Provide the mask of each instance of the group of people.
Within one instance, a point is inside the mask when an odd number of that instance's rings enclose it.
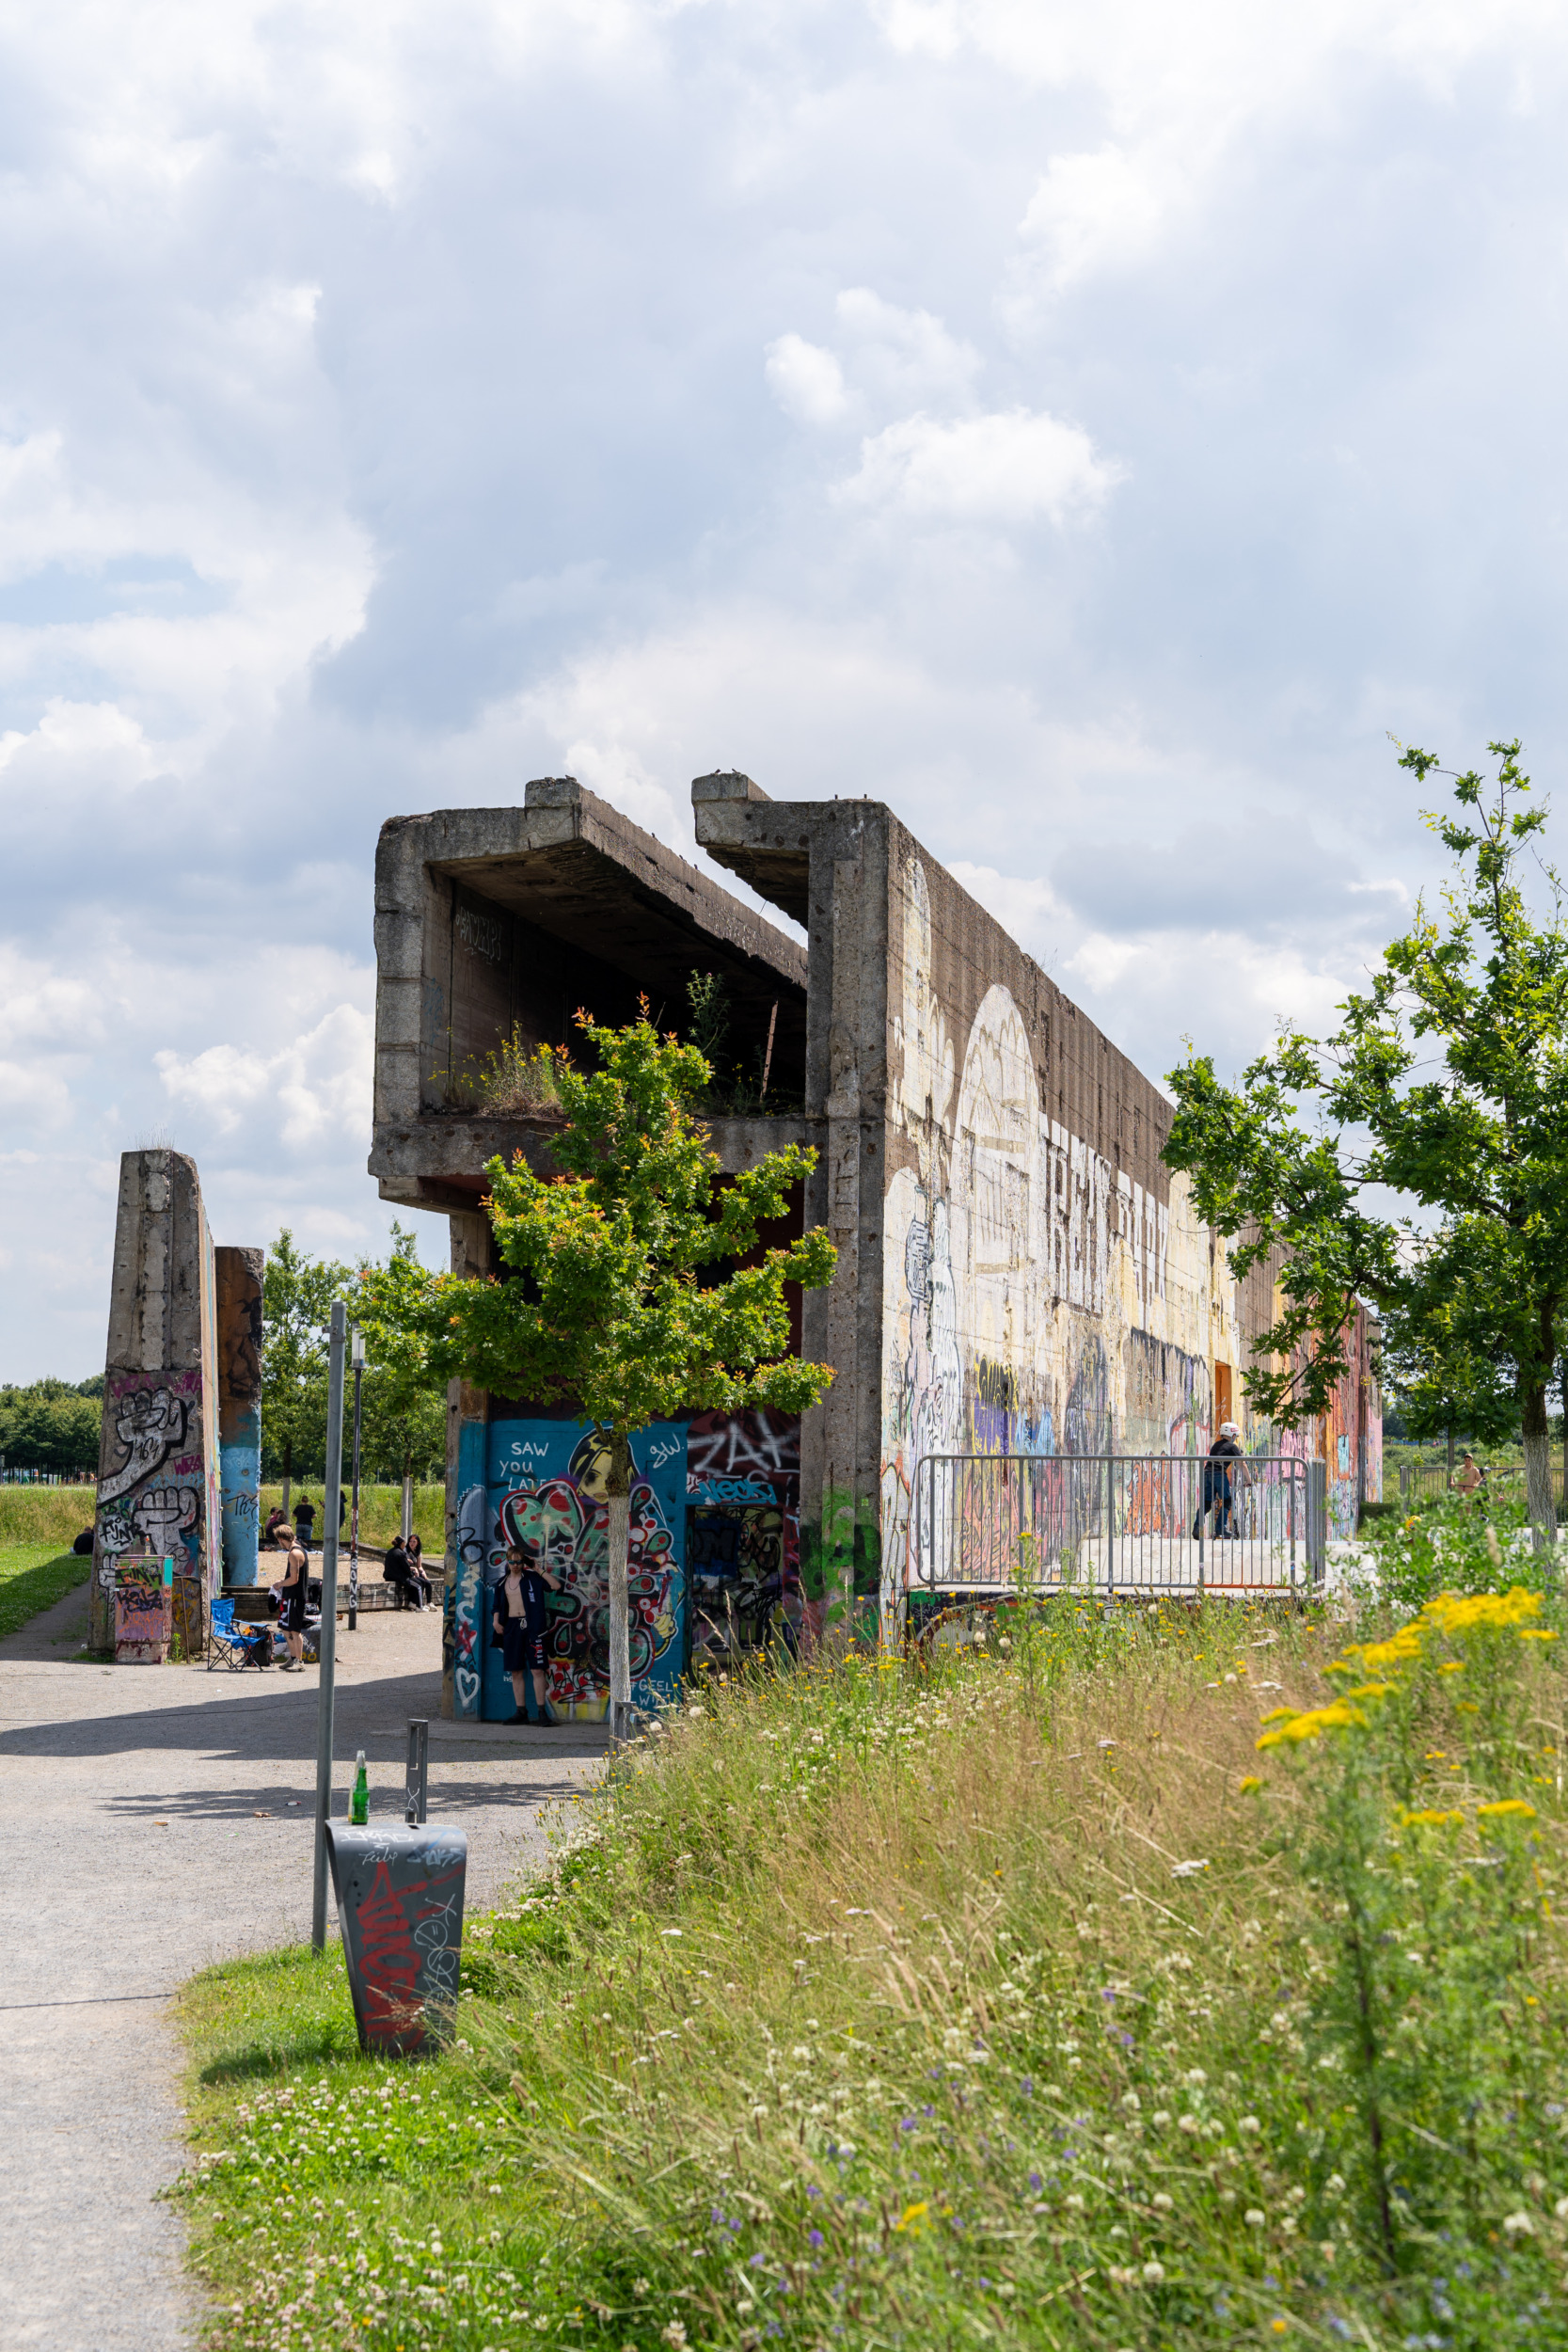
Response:
[[[266,1518],[261,1541],[264,1548],[287,1552],[283,1572],[276,1588],[279,1602],[279,1625],[287,1639],[288,1655],[282,1662],[285,1672],[303,1668],[309,1567],[309,1556],[316,1514],[314,1504],[303,1493],[296,1502],[292,1525],[285,1510],[276,1507]],[[434,1587],[422,1562],[422,1544],[417,1534],[395,1536],[383,1560],[383,1580],[396,1589],[398,1605],[423,1609],[433,1600]],[[340,1533],[347,1517],[347,1497],[340,1489]]]
[[[309,1551],[315,1540],[316,1508],[306,1493],[296,1499],[293,1512],[293,1539]],[[268,1548],[285,1548],[290,1535],[290,1524],[287,1511],[276,1506],[265,1520],[261,1540]],[[346,1522],[348,1505],[346,1493],[340,1488],[339,1530],[341,1534]]]

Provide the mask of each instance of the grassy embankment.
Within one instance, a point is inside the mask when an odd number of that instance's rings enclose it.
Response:
[[[91,1562],[60,1549],[54,1542],[36,1543],[0,1543],[0,1640],[21,1629],[25,1623],[86,1581]]]
[[[71,1554],[68,1547],[94,1517],[94,1489],[89,1486],[0,1486],[0,1639],[14,1631],[88,1578],[90,1561]],[[361,1489],[361,1528],[365,1542],[384,1549],[401,1523],[402,1488],[385,1486]],[[444,1545],[444,1489],[436,1485],[415,1488],[415,1524],[428,1553],[439,1558]],[[262,1517],[281,1500],[281,1487],[261,1488]],[[320,1506],[322,1489],[309,1490]]]
[[[402,1489],[396,1485],[362,1486],[360,1499],[361,1540],[384,1549],[401,1527]],[[414,1525],[427,1555],[440,1556],[445,1548],[445,1488],[440,1484],[416,1485],[414,1491]],[[291,1493],[291,1507],[303,1492],[317,1506],[316,1532],[319,1539],[323,1525],[322,1515],[325,1490],[320,1481],[295,1481]],[[264,1485],[260,1491],[261,1519],[282,1503],[281,1485]]]
[[[356,2054],[340,1960],[293,1952],[208,1972],[186,1994],[197,2171],[186,2194],[220,2347],[502,2352],[538,2342],[627,2348],[1050,2345],[1055,2352],[1344,2341],[1376,2348],[1568,2344],[1563,1945],[1553,1912],[1563,1868],[1562,1676],[1543,1605],[1531,1596],[1431,1611],[1389,1648],[1340,1655],[1343,1631],[1228,1610],[1006,1614],[982,1646],[719,1690],[657,1735],[574,1821],[549,1875],[467,1935],[456,2048],[425,2068],[370,2063]]]
[[[93,1517],[94,1490],[91,1486],[0,1486],[0,1639],[13,1632],[87,1579],[91,1562],[70,1553],[69,1546]]]

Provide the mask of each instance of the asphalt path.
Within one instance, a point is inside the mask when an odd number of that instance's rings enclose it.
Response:
[[[182,2169],[181,2051],[166,2016],[169,1997],[192,1973],[214,1962],[309,1936],[318,1674],[230,1674],[194,1667],[112,1667],[79,1659],[87,1609],[80,1591],[0,1645],[0,1789],[7,1896],[0,1945],[0,2334],[8,2352],[174,2352],[198,2342],[199,2298],[183,2272],[181,2221],[157,2193]],[[439,1721],[439,1621],[432,1613],[364,1614],[355,1634],[340,1626],[335,1783],[346,1792],[356,1749],[366,1750],[373,1802],[401,1819],[407,1718],[431,1719],[429,1813],[468,1833],[468,1910],[492,1906],[544,1853],[543,1814],[596,1775],[600,1741],[594,1732],[443,1726]]]

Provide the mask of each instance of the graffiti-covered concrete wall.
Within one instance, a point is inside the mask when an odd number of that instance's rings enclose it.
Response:
[[[799,1626],[806,1640],[837,1610],[896,1624],[911,1580],[911,1504],[920,1461],[935,1454],[1182,1454],[1205,1452],[1222,1420],[1237,1420],[1248,1453],[1302,1453],[1326,1461],[1332,1532],[1352,1533],[1359,1502],[1380,1493],[1381,1455],[1374,1330],[1359,1316],[1352,1369],[1324,1424],[1283,1440],[1252,1418],[1242,1385],[1254,1337],[1275,1318],[1269,1268],[1234,1279],[1223,1245],[1194,1216],[1187,1185],[1161,1164],[1172,1106],[879,802],[772,802],[744,774],[699,777],[691,790],[699,844],[806,932],[802,949],[565,778],[530,787],[527,810],[447,812],[388,825],[377,863],[377,1094],[372,1167],[388,1200],[451,1211],[453,1265],[488,1270],[483,1168],[496,1150],[549,1168],[547,1120],[480,1117],[451,1090],[461,1059],[493,1050],[512,1021],[562,1041],[567,987],[590,970],[610,1018],[640,991],[677,1008],[693,969],[724,975],[750,1057],[777,1041],[773,1092],[758,1116],[711,1121],[724,1168],[793,1140],[816,1151],[802,1216],[826,1228],[839,1251],[834,1284],[803,1299],[800,1348],[836,1369],[830,1393],[791,1436],[799,1461],[779,1486],[780,1541],[799,1574]],[[505,1527],[508,1463],[527,1462],[588,1592],[594,1554],[593,1491],[568,1424],[463,1388],[451,1397],[448,1511],[464,1565],[448,1624],[449,1689],[458,1711],[483,1703],[483,1582]],[[667,1533],[672,1620],[689,1629],[657,1657],[691,1653],[698,1552],[712,1565],[733,1534],[694,1518],[689,1438],[676,1425],[649,1437],[670,1458],[642,1463],[650,1544]],[[686,1445],[686,1509],[657,1481]],[[646,1598],[657,1621],[669,1597],[654,1575]]]
[[[216,1292],[214,1252],[195,1162],[172,1150],[147,1150],[122,1154],[112,1279],[90,1605],[92,1646],[107,1649],[114,1642],[114,1589],[120,1562],[146,1551],[175,1563],[175,1624],[194,1647],[204,1636],[211,1596],[220,1588],[222,1553],[218,1428]]]
[[[826,1298],[807,1301],[804,1347],[838,1367],[833,1391],[803,1426],[802,1551],[808,1586],[879,1599],[888,1628],[899,1619],[913,1568],[911,1508],[919,1460],[931,1454],[1165,1455],[1205,1452],[1223,1419],[1236,1420],[1247,1453],[1304,1453],[1327,1459],[1331,1532],[1352,1534],[1360,1502],[1380,1493],[1381,1448],[1373,1328],[1358,1315],[1350,1370],[1326,1425],[1284,1439],[1251,1414],[1243,1387],[1254,1337],[1275,1318],[1268,1268],[1234,1279],[1224,1246],[1194,1215],[1188,1184],[1161,1163],[1173,1107],[885,807],[874,802],[779,804],[743,778],[706,778],[692,787],[699,838],[716,858],[809,925],[807,1114],[823,1156],[806,1216],[826,1224],[840,1251],[839,1279]]]
[[[225,1582],[230,1587],[254,1586],[258,1572],[261,1431],[263,1253],[261,1249],[219,1245],[214,1251],[218,1362],[219,1445]]]

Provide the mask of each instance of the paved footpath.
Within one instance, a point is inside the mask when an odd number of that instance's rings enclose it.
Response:
[[[8,2352],[180,2352],[197,2342],[199,2302],[182,2270],[181,2222],[155,2193],[181,2170],[180,2047],[166,2019],[167,1998],[191,1973],[215,1961],[309,1937],[317,1675],[207,1673],[202,1667],[107,1667],[73,1658],[86,1626],[81,1591],[0,1645],[0,1786],[8,1893],[0,1953],[0,2338]],[[594,1775],[594,1734],[439,1724],[439,1620],[434,1613],[365,1614],[353,1636],[340,1626],[337,1714],[338,1786],[346,1788],[356,1749],[366,1749],[372,1789],[400,1819],[407,1717],[431,1718],[430,1813],[467,1830],[469,1910],[489,1906],[544,1849],[540,1812]]]

